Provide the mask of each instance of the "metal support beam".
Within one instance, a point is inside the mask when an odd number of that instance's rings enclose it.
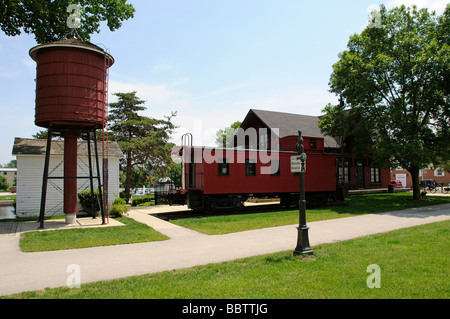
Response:
[[[98,155],[97,140],[95,136],[94,139],[94,144],[97,170],[98,182],[99,200],[100,198],[100,206],[102,218],[102,223],[103,225],[106,224],[105,220],[105,216],[103,200],[102,192],[102,188],[100,176],[99,160]]]
[[[96,220],[96,210],[94,189],[93,182],[92,162],[91,153],[90,133],[88,130],[87,135],[87,141],[88,153],[89,173],[90,186],[91,194],[91,208],[92,218]],[[95,130],[94,132],[94,139],[95,137]]]
[[[43,179],[41,198],[40,212],[39,221],[40,224],[39,229],[44,229],[44,221],[45,211],[46,199],[47,191],[48,177],[49,165],[51,148],[51,144],[53,132],[52,128],[49,128],[48,131],[46,150],[44,166]]]

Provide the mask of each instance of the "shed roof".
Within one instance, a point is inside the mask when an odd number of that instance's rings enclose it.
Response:
[[[16,137],[14,143],[12,154],[16,156],[19,155],[45,155],[46,150],[47,140],[43,139],[36,139],[20,138]],[[117,143],[118,142],[108,141],[108,156],[114,158],[122,158],[123,154]],[[52,142],[50,155],[64,155],[64,140],[53,140]],[[88,150],[86,141],[78,141],[78,156],[88,156]],[[98,149],[99,157],[102,153],[102,144],[98,142]],[[94,156],[95,152],[94,144],[92,141],[91,146],[91,155]]]
[[[339,147],[339,143],[333,137],[322,134],[318,125],[319,117],[304,115],[263,110],[251,109],[247,115],[242,125],[244,128],[246,121],[250,121],[250,117],[255,117],[265,126],[270,129],[279,128],[279,137],[282,138],[288,136],[298,136],[298,131],[301,130],[303,136],[323,138],[325,142],[325,147],[335,148]]]

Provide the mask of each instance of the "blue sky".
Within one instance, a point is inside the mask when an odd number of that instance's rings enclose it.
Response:
[[[327,91],[333,64],[338,61],[338,53],[344,51],[350,36],[363,30],[367,25],[369,12],[383,2],[390,8],[402,4],[416,4],[443,13],[447,0],[390,0],[386,1],[364,0],[330,0],[312,1],[290,0],[130,0],[137,11],[133,19],[124,22],[121,28],[112,33],[104,24],[100,33],[92,36],[91,42],[106,48],[116,61],[110,71],[109,93],[137,91],[137,96],[146,101],[145,115],[160,119],[176,110],[178,114],[173,120],[179,127],[172,141],[178,143],[182,134],[188,132],[193,133],[195,145],[212,145],[216,131],[244,118],[251,108],[319,116],[326,103],[337,103],[337,97]],[[34,126],[35,74],[35,63],[28,55],[28,50],[36,45],[33,35],[24,34],[9,38],[0,31],[0,105],[1,117],[0,164],[5,164],[14,158],[11,154],[14,137],[30,137],[42,128]],[[115,97],[110,95],[109,102],[115,102]]]

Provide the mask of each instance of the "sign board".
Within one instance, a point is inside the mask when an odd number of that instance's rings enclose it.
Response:
[[[291,157],[291,173],[302,173],[306,172],[306,157],[307,157],[305,153],[303,153],[303,154]]]
[[[405,174],[396,174],[395,177],[396,175],[396,180],[400,180],[402,184],[403,187],[406,187],[407,183],[407,175]]]

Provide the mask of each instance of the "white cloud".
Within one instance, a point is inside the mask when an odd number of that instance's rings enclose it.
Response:
[[[177,144],[180,144],[181,136],[186,133],[191,133],[193,136],[193,143],[197,146],[215,146],[216,133],[219,129],[223,129],[229,126],[236,121],[242,121],[245,117],[249,110],[250,109],[238,108],[229,108],[225,109],[221,108],[210,108],[207,112],[183,111],[178,113],[178,116],[174,119],[174,123],[179,126],[170,142]]]
[[[173,97],[175,93],[169,89],[167,85],[162,84],[158,85],[151,85],[140,83],[123,83],[116,81],[109,81],[109,102],[113,102],[117,101],[117,97],[112,93],[126,93],[136,91],[136,96],[148,103],[166,103]]]
[[[337,99],[335,95],[322,88],[314,87],[304,88],[292,87],[276,91],[266,96],[253,99],[238,101],[235,104],[243,108],[248,108],[263,109],[284,112],[299,114],[316,116],[320,115],[323,108],[329,103],[337,103]]]
[[[427,8],[430,12],[435,10],[437,14],[442,14],[447,6],[448,2],[447,0],[390,0],[386,2],[386,7],[389,9],[403,5],[410,7],[415,4],[419,9],[423,8]]]

